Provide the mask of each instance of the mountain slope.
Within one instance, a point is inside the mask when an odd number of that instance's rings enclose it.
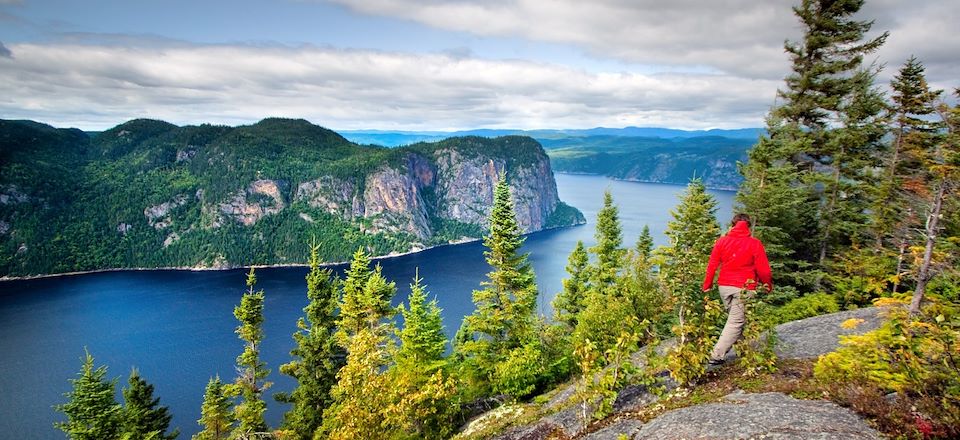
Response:
[[[496,180],[506,171],[523,229],[528,232],[583,222],[582,214],[559,201],[550,164],[540,144],[530,138],[513,136],[493,139],[468,137],[395,149],[357,145],[331,131],[302,120],[270,118],[249,126],[233,127],[207,125],[179,127],[162,121],[133,120],[91,137],[78,130],[57,129],[30,121],[0,121],[0,277],[124,267],[226,267],[235,265],[296,263],[303,260],[311,237],[320,241],[322,257],[329,261],[343,261],[360,245],[379,255],[408,251],[482,235]]]

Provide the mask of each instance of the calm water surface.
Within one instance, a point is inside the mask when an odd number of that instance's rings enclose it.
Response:
[[[238,324],[231,313],[244,290],[245,270],[219,271],[128,271],[0,283],[0,432],[9,438],[64,438],[51,424],[64,418],[52,406],[65,401],[62,394],[70,389],[67,379],[77,376],[85,346],[100,365],[108,365],[108,375],[124,385],[131,368],[137,367],[143,377],[156,386],[155,393],[174,415],[172,425],[181,429],[180,438],[188,438],[198,430],[199,409],[207,379],[217,374],[227,382],[235,377],[234,363],[243,346],[233,331]],[[529,252],[540,285],[540,313],[550,315],[550,301],[560,289],[567,257],[578,239],[592,246],[596,214],[602,204],[602,191],[609,189],[619,207],[626,246],[632,245],[645,224],[649,225],[658,245],[665,243],[664,230],[683,186],[614,181],[604,177],[556,174],[560,198],[583,211],[589,224],[528,235],[524,251]],[[402,257],[380,260],[385,276],[397,283],[399,290],[395,304],[406,297],[417,267],[431,295],[435,295],[443,310],[447,334],[455,333],[463,316],[472,312],[471,291],[479,286],[489,269],[484,262],[479,242],[438,248]],[[296,322],[305,304],[305,268],[258,269],[258,287],[265,291],[265,337],[262,355],[272,372],[268,380],[275,383],[268,393],[291,390],[295,382],[278,373],[278,365],[288,361]],[[718,216],[724,221],[730,217],[733,193],[713,191],[719,203]],[[272,427],[278,425],[287,406],[269,400],[267,418]]]

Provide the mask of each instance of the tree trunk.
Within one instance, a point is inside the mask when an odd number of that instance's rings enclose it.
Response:
[[[938,184],[938,189],[934,197],[933,206],[927,219],[926,230],[926,244],[922,262],[917,277],[917,283],[911,303],[910,310],[910,315],[917,315],[920,311],[921,304],[924,297],[926,285],[928,281],[931,277],[930,272],[931,260],[939,226],[939,221],[942,204],[945,193],[946,182],[942,181]]]

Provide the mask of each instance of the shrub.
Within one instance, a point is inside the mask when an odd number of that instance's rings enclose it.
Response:
[[[839,311],[839,305],[835,296],[824,293],[817,293],[804,296],[790,301],[779,308],[772,311],[772,319],[778,324]]]

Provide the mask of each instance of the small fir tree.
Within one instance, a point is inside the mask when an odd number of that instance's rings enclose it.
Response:
[[[440,439],[449,437],[455,425],[453,419],[458,407],[453,400],[457,385],[444,368],[446,362],[443,356],[447,341],[443,329],[441,311],[435,299],[428,302],[425,289],[421,284],[422,280],[418,276],[414,279],[408,299],[409,309],[401,305],[399,311],[403,317],[404,327],[398,334],[400,345],[395,356],[395,363],[390,372],[390,379],[397,398],[393,402],[389,413],[398,414],[399,425],[404,434],[413,438]]]
[[[264,294],[262,290],[255,291],[256,277],[252,267],[246,281],[248,289],[241,299],[241,303],[234,310],[234,315],[239,322],[236,332],[245,343],[244,350],[237,358],[238,377],[230,387],[230,393],[239,397],[239,401],[234,407],[234,418],[238,421],[231,437],[236,438],[258,432],[264,432],[268,429],[263,415],[266,409],[266,405],[262,397],[263,392],[270,387],[271,383],[262,381],[268,376],[269,371],[260,359],[260,347],[263,337],[263,316]]]
[[[214,378],[211,378],[207,384],[201,409],[201,418],[196,422],[203,427],[202,431],[193,436],[193,440],[224,440],[228,438],[233,429],[234,420],[231,401],[226,392],[226,387],[218,375]]]
[[[622,266],[625,250],[621,248],[622,244],[622,228],[619,220],[618,209],[614,204],[611,193],[608,189],[604,194],[603,206],[598,213],[595,237],[598,243],[589,250],[597,256],[596,265],[592,274],[592,280],[594,287],[603,290],[613,285]]]
[[[94,440],[118,438],[121,433],[123,418],[122,408],[116,401],[114,396],[116,380],[106,380],[107,366],[94,367],[94,358],[87,352],[84,359],[82,368],[77,378],[69,380],[73,386],[72,390],[63,395],[69,400],[64,404],[56,405],[56,410],[63,413],[67,416],[67,421],[55,423],[55,427],[63,431],[69,438],[79,440]]]
[[[129,388],[125,388],[122,392],[124,398],[123,419],[123,435],[125,439],[134,440],[146,439],[157,440],[173,440],[180,434],[178,429],[169,434],[165,434],[172,418],[166,406],[159,406],[159,397],[153,397],[154,386],[146,382],[139,374],[137,370],[133,369],[128,380]]]
[[[721,315],[721,308],[718,302],[702,292],[702,280],[713,245],[721,232],[715,216],[717,201],[708,194],[702,180],[693,179],[682,196],[679,205],[671,213],[673,220],[668,223],[666,234],[669,240],[669,245],[660,249],[662,283],[669,294],[676,321],[672,329],[678,343],[668,352],[668,362],[671,375],[683,385],[700,376],[703,372]]]
[[[588,272],[589,258],[582,241],[578,241],[574,250],[569,256],[566,271],[570,276],[562,281],[563,289],[554,299],[553,304],[556,320],[571,328],[575,328],[577,324],[577,317],[582,309],[586,294],[589,289]]]
[[[338,329],[338,338],[344,339],[364,328],[375,325],[384,317],[393,312],[390,301],[396,291],[395,283],[386,281],[382,274],[381,266],[377,265],[372,269],[370,268],[371,256],[360,247],[354,254],[350,267],[346,272],[343,284],[343,294],[339,308]]]

